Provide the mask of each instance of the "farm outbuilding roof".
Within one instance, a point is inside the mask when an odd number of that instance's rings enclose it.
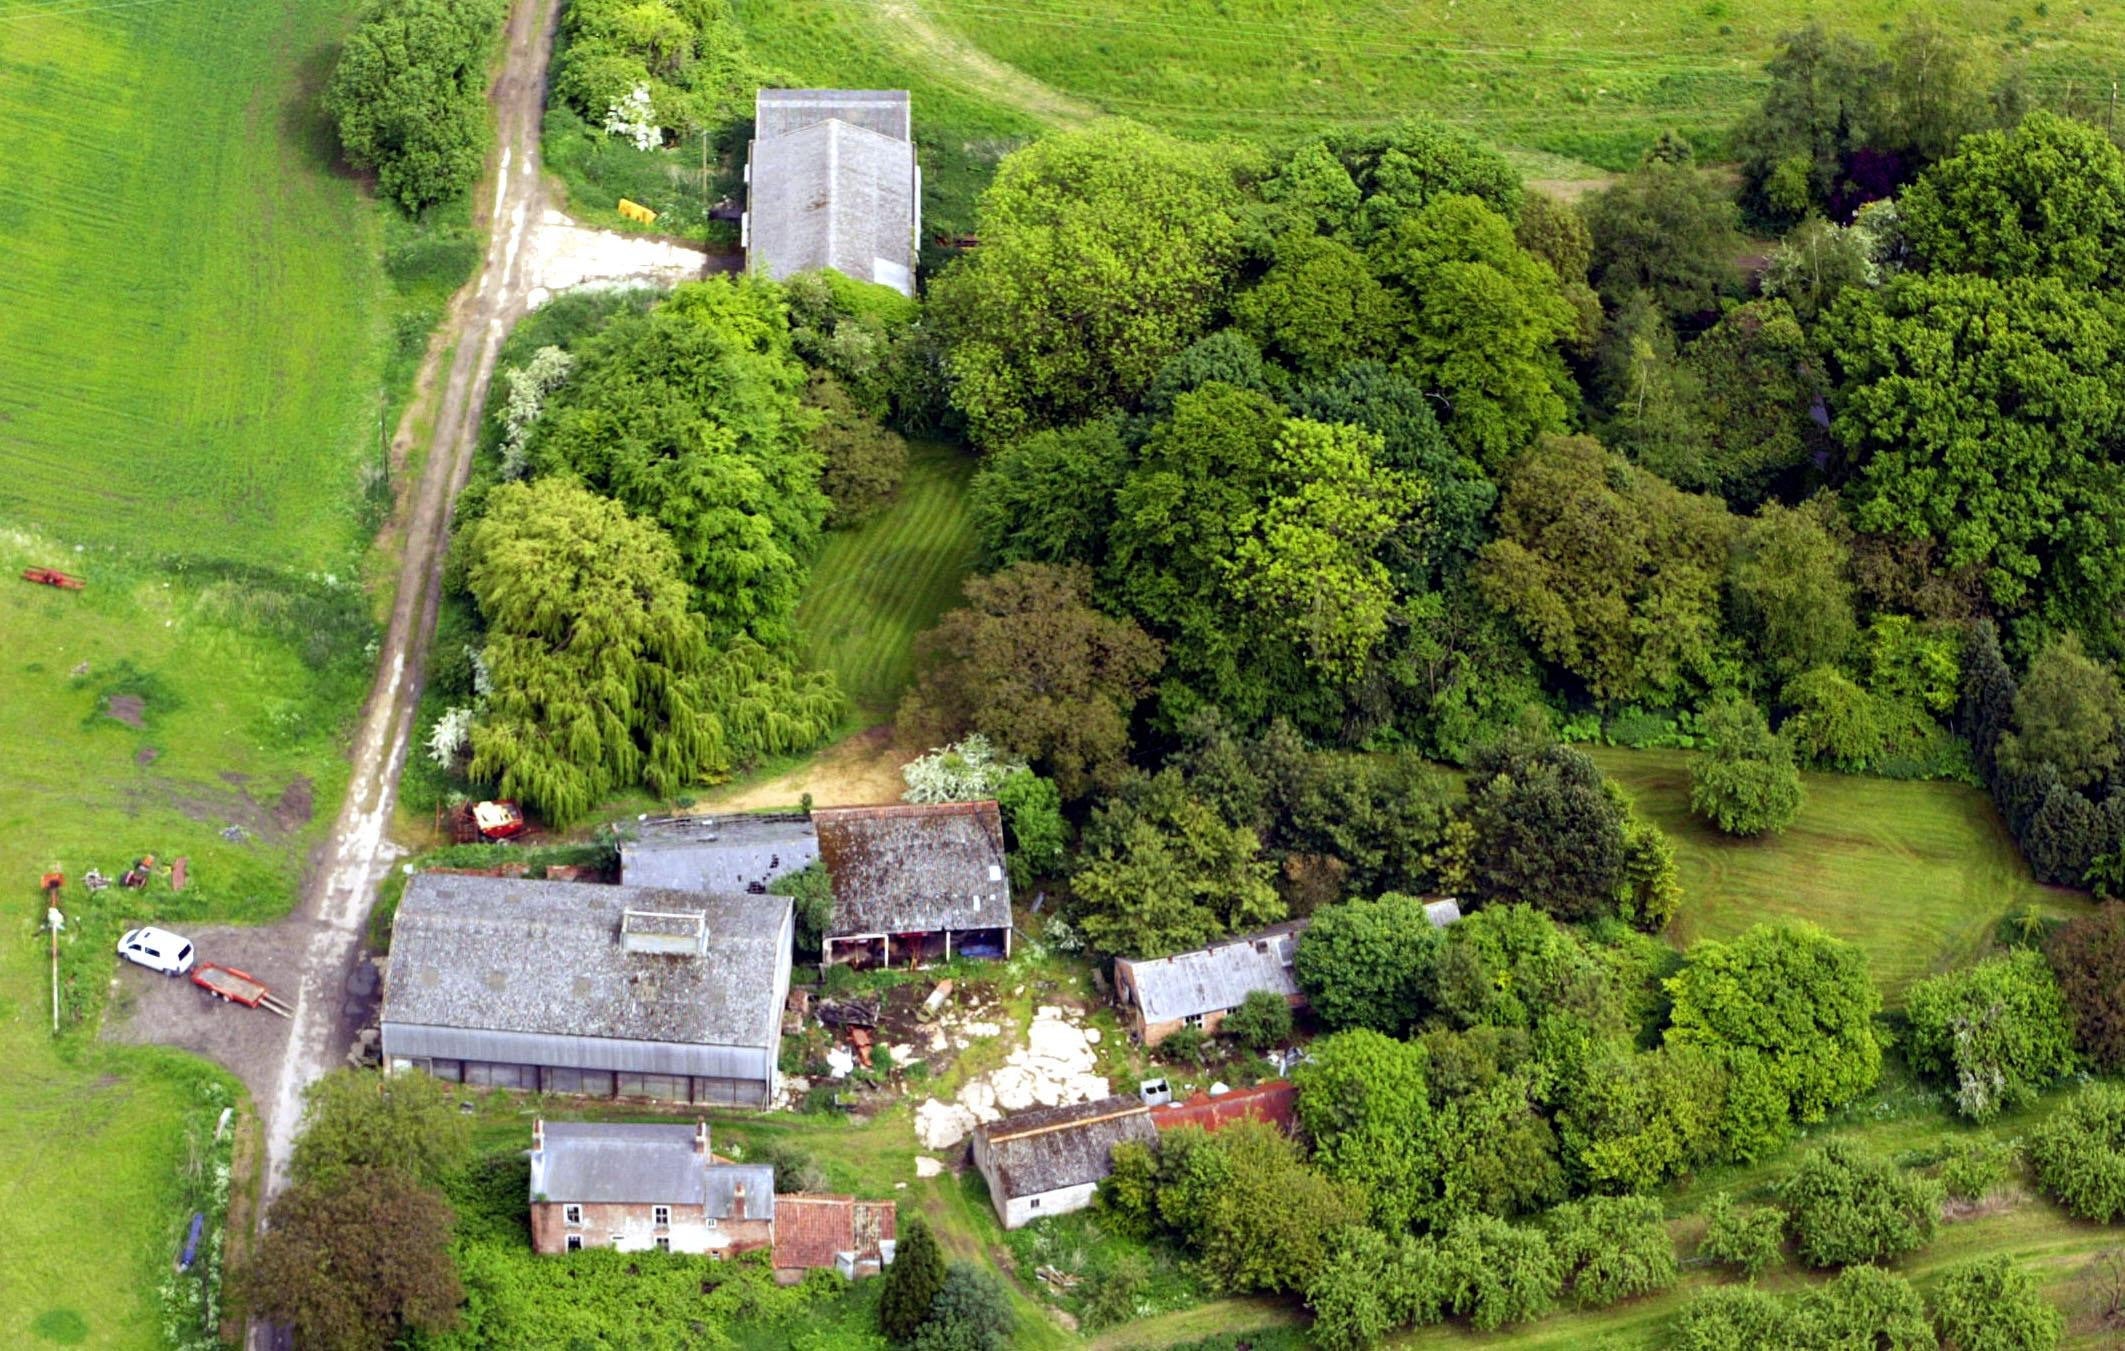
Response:
[[[921,180],[912,141],[909,93],[905,91],[794,90],[760,89],[756,95],[755,132],[748,161],[747,265],[778,280],[799,272],[831,267],[849,276],[913,294],[920,221]]]
[[[1301,919],[1165,958],[1137,960],[1117,959],[1117,975],[1133,987],[1146,1022],[1162,1022],[1237,1008],[1251,992],[1266,991],[1289,998],[1301,994],[1292,968],[1296,947],[1306,922]]]
[[[1130,1141],[1155,1145],[1158,1134],[1148,1107],[1136,1096],[1115,1096],[1088,1103],[1028,1110],[977,1127],[977,1138],[988,1157],[1005,1201],[1095,1183],[1111,1174],[1113,1147]]]
[[[1009,927],[1012,918],[999,804],[991,801],[832,808],[813,811],[820,852],[829,872],[835,904],[828,937]]]
[[[697,1127],[690,1125],[542,1122],[540,1147],[533,1149],[530,1188],[534,1199],[563,1202],[699,1205],[712,1217],[733,1217],[740,1186],[745,1198],[745,1219],[773,1219],[773,1167],[723,1162],[697,1148]]]
[[[834,1267],[840,1254],[875,1255],[881,1242],[896,1239],[896,1205],[889,1201],[863,1201],[847,1195],[796,1193],[777,1196],[772,1264],[779,1269],[818,1269]]]
[[[395,918],[382,1017],[387,1056],[441,1057],[727,1077],[759,1077],[779,1046],[779,987],[787,973],[791,902],[783,897],[694,893],[525,879],[423,874],[411,878]],[[698,914],[707,931],[702,955],[630,951],[621,943],[628,912]]]
[[[1423,903],[1427,918],[1434,927],[1444,927],[1459,921],[1463,915],[1456,898],[1444,898]]]
[[[792,814],[680,817],[643,821],[627,827],[633,837],[620,844],[623,883],[685,891],[739,893],[764,891],[774,879],[807,866],[819,858],[817,836],[807,816]]]

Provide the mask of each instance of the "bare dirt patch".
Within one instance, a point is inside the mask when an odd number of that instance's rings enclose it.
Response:
[[[107,716],[136,729],[145,727],[146,704],[144,697],[136,694],[114,694],[106,697],[104,711]]]
[[[900,767],[915,755],[896,744],[890,724],[881,724],[826,747],[810,760],[788,773],[712,791],[702,799],[700,810],[730,811],[795,806],[809,793],[815,806],[870,805],[898,802],[905,789]]]
[[[151,765],[160,757],[160,751],[156,748],[149,746],[143,746],[136,753],[134,758],[137,765],[144,767]]]
[[[308,823],[314,814],[314,784],[305,776],[298,776],[283,791],[273,805],[272,814],[276,823],[282,831],[292,833]]]

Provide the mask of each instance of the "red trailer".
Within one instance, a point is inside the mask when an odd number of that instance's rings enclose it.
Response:
[[[21,574],[23,580],[69,590],[82,590],[85,586],[85,581],[56,569],[40,567],[30,567],[23,570]]]
[[[220,999],[253,1008],[263,1008],[285,1018],[292,1017],[292,1010],[262,982],[238,969],[214,963],[202,963],[191,972],[191,982]]]

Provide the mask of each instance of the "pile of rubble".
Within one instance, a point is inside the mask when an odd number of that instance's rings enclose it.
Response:
[[[1029,1028],[1025,1045],[1011,1052],[1003,1067],[969,1080],[950,1103],[928,1098],[916,1109],[915,1130],[925,1149],[944,1150],[957,1146],[980,1124],[1035,1106],[1054,1106],[1096,1100],[1110,1095],[1109,1080],[1094,1073],[1099,1030],[1079,1027],[1068,1012],[1058,1006],[1040,1006]],[[966,1037],[999,1036],[1002,1029],[994,1024],[967,1024],[958,1030]]]

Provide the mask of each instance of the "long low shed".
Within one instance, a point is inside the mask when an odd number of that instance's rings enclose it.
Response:
[[[777,1092],[781,1010],[789,989],[793,915],[788,898],[759,895],[704,895],[637,887],[424,874],[412,879],[395,919],[380,1030],[385,1064],[484,1086],[724,1105],[768,1106]]]

